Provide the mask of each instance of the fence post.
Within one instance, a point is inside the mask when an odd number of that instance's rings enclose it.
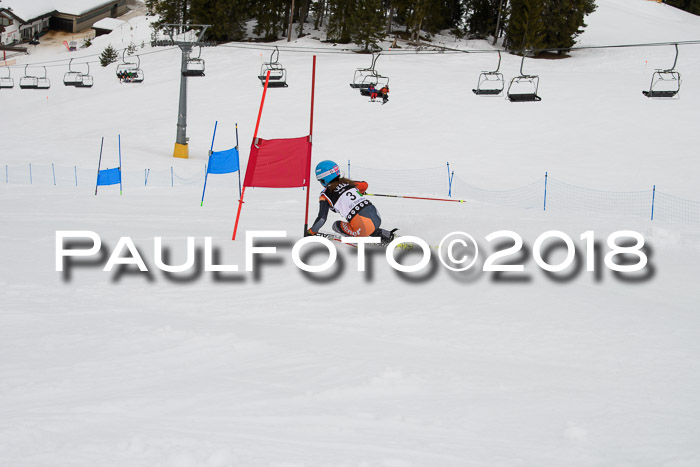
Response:
[[[77,173],[77,166],[74,165],[75,184],[76,188],[78,186]]]
[[[449,161],[446,162],[447,167],[448,179],[448,196],[451,197],[451,185],[450,168]]]
[[[171,168],[171,187],[174,187],[174,173],[172,165]]]
[[[53,182],[54,186],[56,186],[55,168],[54,163],[53,162],[52,164],[52,168]]]
[[[654,213],[655,195],[655,185],[653,185],[652,197],[651,214],[651,219],[653,222],[654,217]]]
[[[30,181],[30,185],[33,184],[32,175],[32,165],[33,164],[29,163],[29,169]]]
[[[546,211],[546,207],[547,191],[547,184],[548,174],[546,170],[545,175],[544,194],[544,201],[543,210]]]

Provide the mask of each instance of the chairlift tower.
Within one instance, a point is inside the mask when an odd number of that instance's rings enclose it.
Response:
[[[187,80],[188,76],[203,76],[203,73],[195,75],[188,73],[190,60],[190,55],[194,47],[202,47],[215,45],[214,43],[201,41],[205,32],[211,25],[191,24],[165,24],[163,27],[170,38],[169,40],[156,40],[152,41],[152,46],[178,46],[182,51],[181,72],[178,118],[176,139],[173,156],[177,158],[189,158],[188,139],[186,135],[187,119]],[[198,28],[200,31],[193,31],[193,28]],[[203,63],[202,59],[197,59],[199,63]]]

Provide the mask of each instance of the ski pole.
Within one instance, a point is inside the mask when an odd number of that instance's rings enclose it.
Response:
[[[397,198],[411,199],[426,200],[438,201],[453,202],[458,202],[462,203],[466,202],[465,200],[453,199],[432,198],[426,197],[418,197],[412,196],[394,195],[365,193],[365,195],[372,196],[388,197]]]

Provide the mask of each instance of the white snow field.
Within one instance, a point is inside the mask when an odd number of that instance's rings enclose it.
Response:
[[[113,66],[92,65],[93,89],[64,88],[65,60],[46,68],[53,84],[48,91],[0,90],[0,168],[8,167],[8,183],[0,176],[0,466],[300,467],[519,466],[691,467],[700,465],[700,226],[573,211],[543,211],[475,202],[457,203],[373,197],[386,226],[436,245],[448,232],[465,231],[476,237],[482,252],[476,266],[466,273],[451,273],[435,259],[423,272],[400,274],[390,268],[381,251],[373,250],[367,272],[357,272],[357,251],[338,243],[339,265],[326,273],[304,274],[292,263],[291,246],[302,235],[305,192],[300,189],[248,189],[237,241],[230,240],[238,197],[237,175],[210,176],[204,207],[200,207],[203,172],[214,124],[218,120],[215,151],[235,146],[235,123],[239,125],[242,166],[246,164],[262,91],[256,76],[270,49],[232,46],[203,49],[207,77],[189,79],[190,160],[173,160],[179,81],[179,50],[139,48],[145,82],[120,85]],[[369,66],[368,55],[318,53],[313,159],[395,171],[390,178],[415,193],[404,170],[450,166],[461,179],[486,190],[509,190],[550,177],[592,190],[660,192],[700,202],[697,122],[700,105],[700,45],[681,46],[678,66],[684,80],[678,100],[652,100],[642,96],[654,69],[671,67],[673,46],[578,51],[561,60],[525,60],[525,71],[541,75],[540,103],[511,103],[502,98],[479,98],[472,93],[480,71],[495,67],[496,54],[385,55],[376,68],[392,79],[388,105],[371,104],[348,86],[355,68]],[[700,40],[700,18],[651,1],[600,0],[580,44],[599,45]],[[267,139],[307,135],[312,54],[282,50],[279,61],[289,70],[289,88],[268,90],[259,136]],[[56,272],[56,231],[96,231],[108,256],[122,236],[131,238],[147,263],[149,274],[130,268],[103,273],[106,256]],[[201,255],[205,237],[213,237],[222,263],[239,265],[241,272],[216,274],[200,269],[167,275],[155,267],[154,237],[162,237],[173,265],[185,262],[187,237],[194,237]],[[641,273],[614,274],[603,264],[608,234],[629,229],[643,234],[650,261]],[[551,229],[572,237],[580,265],[548,277],[533,261],[535,238]],[[18,58],[17,66],[100,53],[109,41],[118,49],[151,37],[143,16],[71,56],[63,47]],[[524,272],[498,274],[481,271],[485,258],[496,249],[484,237],[502,229],[520,234],[527,249],[506,259],[524,264]],[[276,255],[265,255],[255,272],[245,272],[245,232],[286,229],[288,237]],[[102,168],[117,166],[117,135],[121,135],[125,185],[122,197],[114,185],[93,190],[101,136],[105,137]],[[599,245],[595,272],[586,271],[585,231],[594,231]],[[502,70],[508,80],[518,72],[519,57],[504,54]],[[294,47],[341,48],[308,37],[293,42]],[[483,41],[447,43],[462,49],[489,49]],[[32,185],[15,175],[33,165]],[[313,181],[311,223],[320,186]],[[56,187],[50,177],[51,163],[61,170]],[[143,187],[147,167],[158,183]],[[558,248],[548,261],[554,265],[565,258]],[[416,263],[421,255],[409,253],[403,262]],[[11,68],[16,84],[24,69]],[[179,177],[170,187],[170,166]]]

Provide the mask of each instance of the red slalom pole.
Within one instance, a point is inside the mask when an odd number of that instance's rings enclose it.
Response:
[[[434,198],[409,196],[397,195],[377,194],[365,193],[365,195],[372,196],[388,197],[397,198],[411,199],[424,200],[438,201],[451,202],[457,202],[462,203],[466,202],[465,200],[451,199]]]
[[[268,87],[270,74],[270,70],[267,70],[266,78],[260,106],[255,129],[253,141],[254,145],[257,138],[257,136],[260,122],[266,94]],[[241,212],[244,201],[243,202],[246,187],[244,183],[239,202],[234,229],[232,237],[232,241],[235,241]]]
[[[311,150],[313,130],[314,101],[315,95],[315,82],[316,60],[316,55],[313,56],[312,77],[311,98],[310,121],[309,143],[310,143],[309,155],[307,159],[308,168],[307,173],[309,174],[307,180],[306,206],[305,211],[304,234],[306,234],[308,227],[309,198],[310,194],[311,166],[310,162],[311,160]]]
[[[241,195],[241,199],[239,200],[239,204],[238,208],[237,213],[234,229],[232,237],[232,240],[235,240],[240,216],[241,212],[242,206],[244,202],[243,200],[246,186],[243,186]]]
[[[268,70],[266,74],[266,78],[265,83],[258,115],[253,140],[255,141],[256,138],[258,133],[259,125],[261,120],[261,116],[264,104],[267,89],[268,89],[269,80],[270,74],[270,70]]]

